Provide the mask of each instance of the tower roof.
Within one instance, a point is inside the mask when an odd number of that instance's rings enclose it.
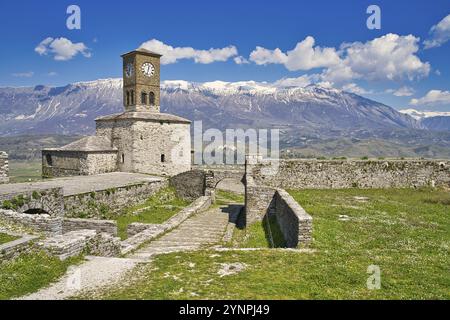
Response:
[[[158,53],[142,48],[138,48],[134,50],[123,54],[120,56],[123,57],[131,54],[135,54],[138,53],[146,55],[160,58],[162,55]]]
[[[174,115],[165,113],[153,112],[124,112],[122,113],[114,114],[101,117],[94,120],[97,121],[109,121],[127,119],[137,120],[158,122],[179,123],[183,123],[190,124],[191,122],[190,120]]]

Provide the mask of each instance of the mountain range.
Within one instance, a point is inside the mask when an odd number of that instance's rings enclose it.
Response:
[[[216,128],[223,130],[227,128],[279,128],[281,132],[281,143],[283,148],[292,152],[300,150],[310,150],[329,155],[341,154],[339,144],[344,142],[354,146],[360,143],[374,142],[375,153],[370,147],[360,151],[373,155],[410,156],[427,156],[431,157],[450,156],[450,118],[447,114],[423,115],[420,111],[404,110],[400,112],[391,107],[349,92],[312,85],[305,87],[284,87],[273,84],[250,81],[234,82],[224,82],[220,81],[196,83],[179,80],[177,81],[162,81],[161,86],[161,111],[176,114],[192,120],[203,120],[203,129]],[[122,111],[122,79],[104,79],[95,81],[74,83],[61,87],[38,86],[13,88],[9,87],[0,88],[0,136],[35,135],[91,135],[95,129],[95,118],[101,116]],[[323,151],[313,149],[325,144]],[[349,154],[355,153],[347,148]]]

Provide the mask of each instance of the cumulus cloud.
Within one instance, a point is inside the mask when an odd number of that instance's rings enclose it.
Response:
[[[424,41],[424,45],[425,49],[431,49],[429,48],[439,47],[450,40],[450,14],[444,18],[437,24],[433,26],[430,30],[430,37]]]
[[[398,80],[405,79],[412,80],[421,78],[427,76],[430,71],[430,66],[428,62],[422,62],[416,54],[419,48],[418,43],[420,39],[412,35],[402,36],[395,34],[388,34],[364,43],[356,42],[342,45],[340,51],[342,57],[342,63],[325,71],[324,76],[327,80],[337,82],[348,79],[363,79],[371,81],[388,80]]]
[[[415,92],[413,88],[406,86],[404,86],[398,89],[390,89],[386,90],[387,93],[391,93],[395,96],[402,97],[408,96],[412,96]]]
[[[218,61],[226,61],[231,58],[237,56],[238,52],[235,46],[229,46],[222,48],[213,48],[206,50],[198,50],[191,47],[173,47],[162,42],[156,39],[152,39],[141,44],[140,48],[146,49],[163,55],[161,59],[161,64],[170,64],[175,63],[179,60],[184,59],[193,59],[196,63],[207,64]]]
[[[317,80],[317,75],[302,75],[302,76],[294,78],[283,78],[276,81],[273,84],[278,87],[304,87],[309,85]]]
[[[418,99],[411,99],[410,104],[410,105],[417,106],[422,106],[429,107],[446,105],[450,105],[450,91],[432,90],[430,90],[426,95]]]
[[[381,37],[365,42],[343,43],[338,51],[334,48],[314,46],[315,42],[313,37],[307,37],[296,45],[294,49],[285,53],[278,48],[272,50],[261,47],[257,47],[250,55],[250,60],[258,65],[275,64],[283,64],[289,71],[308,70],[315,68],[323,68],[321,76],[323,81],[337,84],[350,83],[357,78],[371,81],[408,79],[409,80],[419,79],[428,75],[430,71],[430,66],[428,62],[422,62],[416,54],[419,49],[418,43],[420,39],[412,35],[402,36],[395,34],[387,34]]]
[[[22,72],[18,73],[14,73],[11,75],[15,77],[26,78],[30,78],[34,76],[34,72],[32,71],[28,71],[30,72]]]
[[[50,54],[53,55],[54,60],[61,61],[66,61],[74,58],[77,54],[81,54],[88,58],[92,56],[89,49],[83,42],[75,43],[68,39],[63,37],[57,38],[48,37],[41,42],[34,50],[40,55],[46,55]]]
[[[343,85],[341,89],[348,92],[354,93],[359,95],[368,94],[372,94],[373,92],[369,90],[367,90],[359,86],[355,83],[348,83],[350,84]]]
[[[278,48],[272,50],[257,46],[255,50],[250,53],[250,60],[259,65],[274,64],[283,64],[289,71],[308,70],[315,68],[328,67],[339,63],[340,59],[335,49],[333,48],[322,48],[318,46],[314,46],[315,40],[313,37],[309,36],[302,41],[297,43],[294,49],[285,53]]]
[[[242,56],[238,56],[233,59],[233,60],[236,64],[240,65],[241,64],[248,64],[250,63],[247,59]]]

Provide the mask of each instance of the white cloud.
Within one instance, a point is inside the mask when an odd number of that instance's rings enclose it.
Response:
[[[52,54],[54,59],[58,61],[66,61],[71,59],[79,53],[88,58],[91,57],[91,54],[88,47],[85,46],[83,42],[78,43],[74,43],[70,40],[64,37],[56,38],[48,37],[41,42],[34,50],[40,55],[45,55]]]
[[[422,62],[416,54],[419,48],[418,43],[420,39],[412,35],[402,36],[395,34],[387,34],[383,36],[364,43],[356,42],[342,45],[340,51],[343,58],[341,64],[328,70],[324,73],[324,77],[330,81],[338,82],[345,78],[350,79],[363,79],[371,81],[388,80],[398,80],[405,79],[412,80],[424,77],[428,75],[430,71],[430,66],[428,62]]]
[[[29,78],[33,77],[34,73],[33,71],[28,71],[30,72],[13,73],[12,76],[17,77],[25,78]]]
[[[57,72],[52,72],[54,71],[50,72],[46,75],[51,76],[56,76],[57,74]]]
[[[432,90],[430,90],[425,96],[418,99],[411,99],[410,104],[410,105],[417,106],[422,106],[429,107],[445,105],[450,105],[450,91]]]
[[[429,39],[428,39],[423,42],[424,44],[425,49],[433,48],[435,47],[439,47],[450,40],[450,14],[444,18],[437,24],[433,26],[430,30],[430,35]]]
[[[413,88],[406,86],[404,86],[398,89],[390,89],[386,90],[387,93],[391,93],[395,96],[399,97],[412,96],[415,92]]]
[[[355,83],[350,83],[345,85],[341,87],[341,89],[348,92],[354,93],[359,95],[368,94],[372,94],[373,92],[369,90],[367,90],[359,86]]]
[[[236,64],[240,65],[241,64],[249,64],[250,62],[242,56],[238,56],[233,59],[233,60]]]
[[[217,49],[213,48],[206,50],[198,50],[191,47],[173,47],[162,42],[156,39],[152,39],[141,44],[140,48],[146,49],[163,55],[161,59],[161,64],[168,64],[175,63],[179,60],[184,59],[193,59],[196,63],[207,64],[217,61],[226,61],[232,57],[237,56],[238,52],[235,46],[229,46]]]
[[[309,70],[315,68],[324,68],[321,76],[323,81],[339,84],[351,82],[356,79],[375,81],[385,80],[394,81],[405,79],[412,80],[427,76],[431,70],[428,62],[422,62],[416,54],[419,48],[418,43],[420,39],[412,35],[402,36],[395,34],[387,34],[383,36],[364,43],[360,42],[346,43],[342,44],[339,50],[330,47],[324,48],[314,47],[314,38],[309,36],[297,44],[294,49],[285,53],[278,48],[271,50],[258,46],[250,55],[250,60],[259,65],[274,64],[282,64],[289,70]]]
[[[305,87],[316,81],[317,75],[310,75],[312,76],[306,75],[302,75],[302,76],[294,78],[283,78],[278,80],[273,83],[277,87]]]
[[[271,50],[258,46],[257,46],[255,50],[250,53],[250,60],[259,65],[274,64],[283,64],[289,71],[304,70],[309,70],[315,68],[319,68],[331,66],[339,63],[340,61],[338,54],[334,48],[322,48],[318,46],[314,47],[315,41],[314,37],[308,36],[302,41],[297,43],[294,49],[284,53],[278,48]]]

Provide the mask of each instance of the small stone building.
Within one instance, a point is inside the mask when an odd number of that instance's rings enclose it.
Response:
[[[160,113],[160,55],[143,49],[139,49],[123,55],[123,92],[125,112],[101,117],[96,119],[96,135],[84,138],[60,148],[46,149],[42,151],[42,168],[43,176],[48,177],[79,175],[89,175],[117,171],[143,173],[158,175],[174,175],[191,169],[191,150],[190,121],[186,119],[170,114]]]

